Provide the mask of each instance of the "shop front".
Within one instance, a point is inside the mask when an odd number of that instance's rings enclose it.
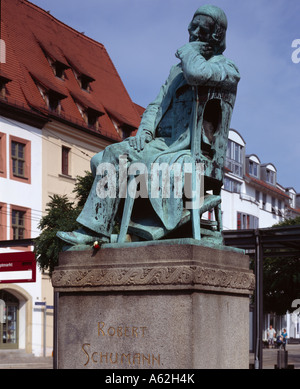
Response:
[[[0,349],[16,349],[19,347],[18,342],[18,333],[19,323],[18,319],[19,315],[19,300],[12,294],[4,290],[0,290]]]

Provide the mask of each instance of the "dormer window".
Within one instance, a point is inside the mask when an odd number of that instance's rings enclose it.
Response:
[[[49,91],[49,109],[53,112],[55,112],[59,114],[61,113],[61,101],[59,97],[56,93],[54,93],[51,91]]]
[[[123,140],[124,139],[128,138],[135,129],[131,126],[124,124],[123,125],[119,124],[116,120],[111,117],[111,120],[117,132],[120,136]]]
[[[253,176],[258,177],[258,164],[255,162],[251,160],[249,160],[249,174]]]
[[[47,89],[41,85],[37,85],[41,95],[47,107],[51,111],[55,113],[60,114],[61,112],[61,102],[62,96],[58,93],[52,90]]]
[[[77,102],[76,103],[76,104],[81,115],[86,124],[90,127],[95,127],[93,128],[97,129],[99,128],[99,124],[98,119],[100,115],[99,112],[96,111],[88,107],[83,106],[81,103]]]
[[[8,78],[0,75],[0,98],[5,99],[7,91],[6,88],[6,84],[10,82],[11,80]]]
[[[81,84],[81,87],[82,89],[87,91],[90,92],[90,82],[91,82],[89,78],[83,75],[81,75],[79,79]]]
[[[91,91],[91,87],[90,85],[92,81],[94,81],[95,80],[91,77],[87,75],[80,73],[77,71],[73,69],[73,72],[76,79],[78,83],[82,90],[89,92]]]
[[[42,86],[43,85],[37,84],[37,87],[41,95],[47,106],[49,105],[49,100],[48,93],[47,89]]]
[[[68,67],[64,64],[58,61],[54,61],[48,57],[48,60],[55,76],[63,80],[65,79],[65,71]]]
[[[100,116],[104,115],[104,108],[100,111],[101,107],[96,106],[92,101],[91,102],[89,96],[84,96],[83,92],[79,95],[73,92],[71,92],[71,94],[76,105],[85,123],[90,127],[97,130],[99,129],[99,120],[98,120]]]
[[[59,115],[61,112],[62,107],[61,105],[61,101],[67,97],[66,95],[61,92],[51,83],[47,82],[47,80],[43,81],[41,81],[33,76],[33,78],[40,93],[44,101],[46,106],[51,112]]]
[[[71,67],[66,63],[66,62],[64,58],[57,47],[56,47],[51,43],[46,42],[42,43],[38,41],[39,44],[44,54],[52,69],[55,76],[63,80],[65,79],[65,70],[69,68]]]
[[[109,115],[109,117],[116,131],[121,138],[124,139],[128,138],[137,128],[131,123],[129,122],[127,118],[123,116],[120,112],[114,111],[110,109],[108,111],[107,107],[106,109]]]
[[[272,163],[269,163],[261,165],[260,172],[261,170],[261,179],[267,183],[273,186],[275,186],[277,181],[276,175],[277,177],[277,171],[275,167]]]
[[[228,140],[228,144],[226,158],[226,167],[235,175],[241,177],[243,176],[243,164],[242,166],[243,158],[243,150],[242,152],[243,147],[237,143],[231,140]]]
[[[246,170],[249,175],[258,179],[261,179],[261,163],[259,159],[256,155],[252,154],[247,156],[246,157]]]
[[[271,184],[274,185],[275,185],[275,173],[272,171],[268,169],[266,169],[266,181]]]
[[[6,90],[5,83],[1,81],[1,78],[0,80],[0,98],[5,99],[6,95]]]

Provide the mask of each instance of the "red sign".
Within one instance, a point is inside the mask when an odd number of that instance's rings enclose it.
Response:
[[[36,282],[36,267],[35,254],[32,252],[18,252],[14,253],[0,253],[0,283],[21,283]]]

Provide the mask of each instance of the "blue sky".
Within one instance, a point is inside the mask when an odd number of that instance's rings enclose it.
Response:
[[[224,54],[235,62],[239,69],[242,77],[239,87],[236,104],[230,126],[240,132],[246,142],[246,154],[256,154],[263,163],[274,163],[278,172],[277,181],[285,187],[292,187],[300,193],[300,63],[292,62],[292,42],[296,39],[300,39],[300,0],[253,0],[249,1],[225,0],[214,0],[212,4],[220,6],[228,16],[227,49]],[[168,76],[170,67],[179,61],[175,58],[175,51],[188,41],[187,27],[196,9],[207,2],[194,0],[32,0],[33,3],[46,10],[50,10],[52,15],[79,31],[104,44],[127,90],[133,101],[145,107],[156,97],[160,87]]]

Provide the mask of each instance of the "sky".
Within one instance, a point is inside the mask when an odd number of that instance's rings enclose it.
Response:
[[[241,134],[246,143],[246,154],[256,154],[262,163],[273,163],[277,170],[277,182],[285,187],[292,187],[300,193],[300,21],[300,0],[214,0],[211,4],[221,7],[228,17],[227,48],[224,55],[234,61],[241,74],[236,103],[230,126]],[[77,30],[104,44],[132,100],[145,108],[157,95],[161,86],[168,77],[170,67],[178,62],[175,56],[175,51],[189,41],[187,28],[195,11],[201,6],[211,2],[194,0],[31,0],[31,2],[50,12],[53,16]],[[296,47],[292,47],[292,42],[299,40]]]

